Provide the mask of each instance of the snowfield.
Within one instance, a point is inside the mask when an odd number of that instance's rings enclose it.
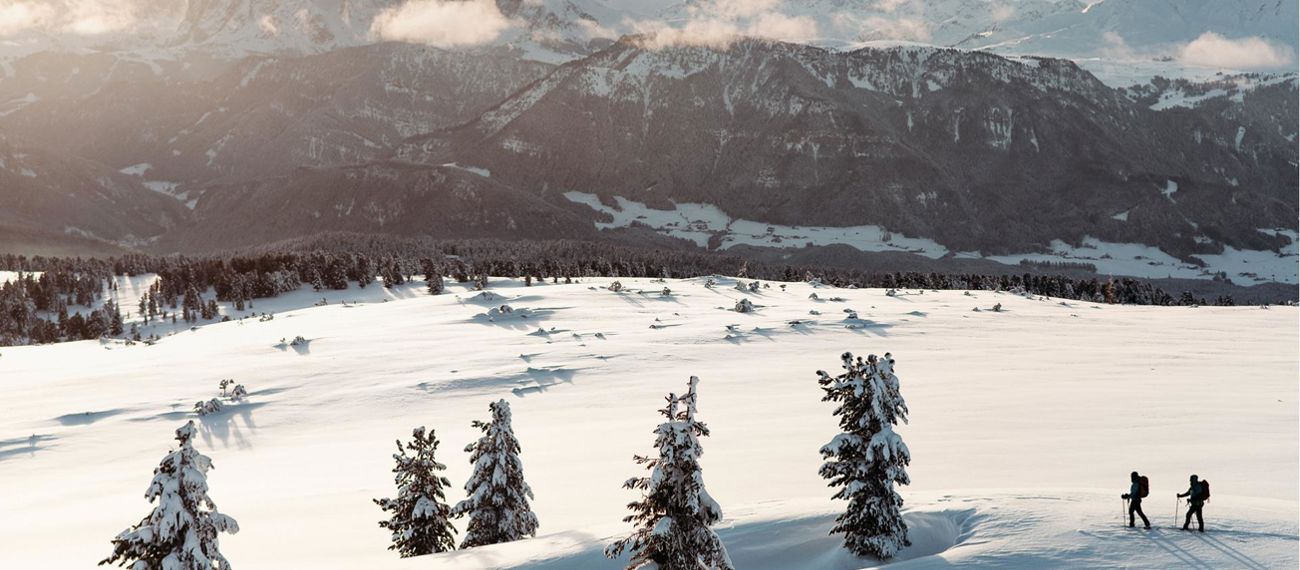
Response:
[[[571,191],[563,194],[569,201],[584,205],[611,218],[611,222],[593,222],[597,229],[624,228],[642,224],[661,234],[691,241],[704,248],[715,235],[721,236],[717,248],[725,250],[737,245],[782,248],[844,244],[865,252],[907,252],[937,259],[952,253],[959,258],[984,259],[1008,265],[1017,265],[1022,261],[1061,263],[1086,263],[1095,266],[1099,275],[1114,275],[1156,279],[1165,278],[1211,279],[1221,271],[1237,284],[1246,285],[1273,282],[1292,284],[1300,283],[1300,252],[1297,232],[1283,228],[1257,228],[1261,234],[1286,236],[1291,241],[1279,251],[1239,250],[1226,245],[1222,254],[1198,254],[1204,268],[1180,260],[1155,247],[1141,244],[1106,242],[1087,236],[1078,248],[1057,239],[1050,244],[1051,253],[1026,253],[986,257],[978,252],[953,252],[931,239],[893,233],[880,226],[869,225],[846,227],[788,226],[731,218],[716,206],[696,203],[674,204],[674,210],[659,210],[622,197],[615,197],[618,208],[607,206],[594,194]],[[1171,180],[1158,190],[1172,201],[1178,185]],[[1111,218],[1126,222],[1129,214],[1126,210]]]
[[[450,283],[447,295],[427,296],[420,282],[385,292],[379,285],[324,294],[309,290],[255,304],[276,316],[179,329],[154,345],[87,342],[0,349],[0,568],[89,568],[111,552],[110,539],[149,512],[143,493],[176,428],[193,418],[201,429],[195,446],[213,459],[209,494],[242,531],[221,537],[222,550],[236,568],[315,569],[496,568],[573,569],[620,568],[599,551],[631,528],[620,521],[634,495],[619,485],[640,472],[631,455],[650,452],[664,394],[684,389],[689,375],[701,376],[699,413],[713,433],[702,441],[705,484],[727,516],[717,527],[738,568],[840,570],[875,567],[879,561],[852,558],[828,532],[839,506],[818,474],[819,448],[838,432],[831,405],[822,401],[815,370],[837,371],[841,352],[893,354],[912,421],[898,430],[912,451],[911,485],[901,489],[914,544],[892,565],[902,568],[993,567],[1294,568],[1300,565],[1297,519],[1300,460],[1300,315],[1295,307],[1128,307],[985,292],[850,290],[774,283],[754,294],[735,290],[734,279],[722,278],[710,289],[703,280],[621,279],[625,292],[606,290],[611,278],[525,287],[519,280],[493,279],[489,297]],[[437,431],[456,502],[470,468],[463,447],[479,436],[471,426],[498,397],[509,400],[540,527],[538,539],[406,560],[387,550],[390,535],[376,523],[386,516],[370,499],[393,496],[392,443],[422,425]],[[1213,483],[1204,535],[1174,529],[1174,498],[1193,472]],[[1148,532],[1121,527],[1122,494],[1134,469],[1152,478],[1146,510],[1156,528]],[[215,397],[223,377],[247,385],[249,399],[201,419],[190,410],[195,401]],[[741,297],[754,303],[752,314],[731,311]]]

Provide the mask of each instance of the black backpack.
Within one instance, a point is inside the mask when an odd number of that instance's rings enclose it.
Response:
[[[1138,481],[1139,487],[1138,498],[1146,498],[1149,494],[1149,480],[1147,476],[1139,476]]]

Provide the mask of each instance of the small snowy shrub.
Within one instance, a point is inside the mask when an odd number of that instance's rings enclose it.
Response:
[[[622,292],[624,288],[623,284],[619,281],[613,281],[608,287],[609,291],[617,293]]]
[[[222,411],[223,405],[219,399],[214,398],[207,401],[199,401],[194,404],[194,410],[200,417],[205,416]]]
[[[736,304],[734,310],[739,313],[751,313],[755,310],[753,305],[747,298],[741,298]]]

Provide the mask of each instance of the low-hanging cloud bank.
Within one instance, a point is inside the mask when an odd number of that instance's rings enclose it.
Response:
[[[1290,48],[1272,43],[1260,37],[1249,37],[1237,39],[1230,39],[1213,32],[1207,32],[1179,49],[1179,59],[1185,63],[1202,66],[1245,70],[1276,69],[1291,66],[1294,60],[1294,53]]]
[[[137,0],[0,0],[0,37],[13,36],[32,31],[38,31],[85,36],[92,36],[121,31],[148,31],[159,24],[168,17],[177,14],[176,10],[146,9],[145,5]]]
[[[511,22],[500,12],[495,3],[489,0],[410,0],[400,6],[383,11],[375,19],[372,25],[372,33],[380,40],[419,43],[443,48],[479,45],[492,42],[511,26]]]
[[[807,16],[787,14],[782,8],[783,0],[708,0],[687,8],[685,18],[681,21],[643,20],[624,23],[637,32],[650,37],[649,47],[666,47],[676,45],[700,45],[723,46],[741,37],[753,37],[775,40],[797,42],[814,40],[819,34],[817,21]]]

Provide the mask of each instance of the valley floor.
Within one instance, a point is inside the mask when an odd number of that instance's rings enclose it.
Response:
[[[856,569],[879,562],[849,557],[827,533],[837,506],[818,474],[818,448],[837,432],[830,405],[820,401],[816,369],[837,370],[840,352],[893,354],[912,420],[898,430],[912,450],[911,486],[902,489],[914,544],[894,565],[905,568],[982,567],[1296,568],[1300,450],[1300,315],[1295,307],[1127,307],[985,292],[848,290],[776,283],[755,293],[737,291],[728,278],[712,289],[701,279],[661,282],[624,278],[625,292],[610,292],[608,279],[528,287],[514,280],[494,279],[489,299],[455,284],[444,296],[426,296],[420,286],[292,295],[256,304],[274,320],[248,319],[181,330],[152,345],[88,342],[0,349],[0,568],[88,568],[110,552],[109,539],[148,512],[143,493],[176,428],[191,418],[201,425],[200,450],[212,457],[211,496],[242,530],[222,537],[222,550],[236,568],[616,568],[599,550],[629,528],[620,521],[633,495],[619,485],[640,472],[630,458],[649,451],[664,394],[683,389],[690,374],[701,376],[699,414],[714,433],[704,440],[704,481],[727,515],[719,530],[739,569]],[[510,401],[543,536],[525,541],[404,561],[391,552],[373,498],[393,495],[392,444],[420,424],[437,430],[455,501],[470,469],[463,447],[477,436],[471,425],[499,397]],[[1174,498],[1193,472],[1212,482],[1215,496],[1206,507],[1207,534],[1174,530]],[[1131,530],[1120,525],[1120,498],[1134,469],[1152,477],[1152,495],[1145,504],[1156,530]],[[195,401],[215,397],[223,377],[247,385],[251,398],[200,420],[190,410]],[[731,310],[739,298],[749,298],[758,310],[744,315]],[[505,317],[487,314],[504,303],[515,309]],[[297,335],[308,341],[296,347],[280,343]]]

